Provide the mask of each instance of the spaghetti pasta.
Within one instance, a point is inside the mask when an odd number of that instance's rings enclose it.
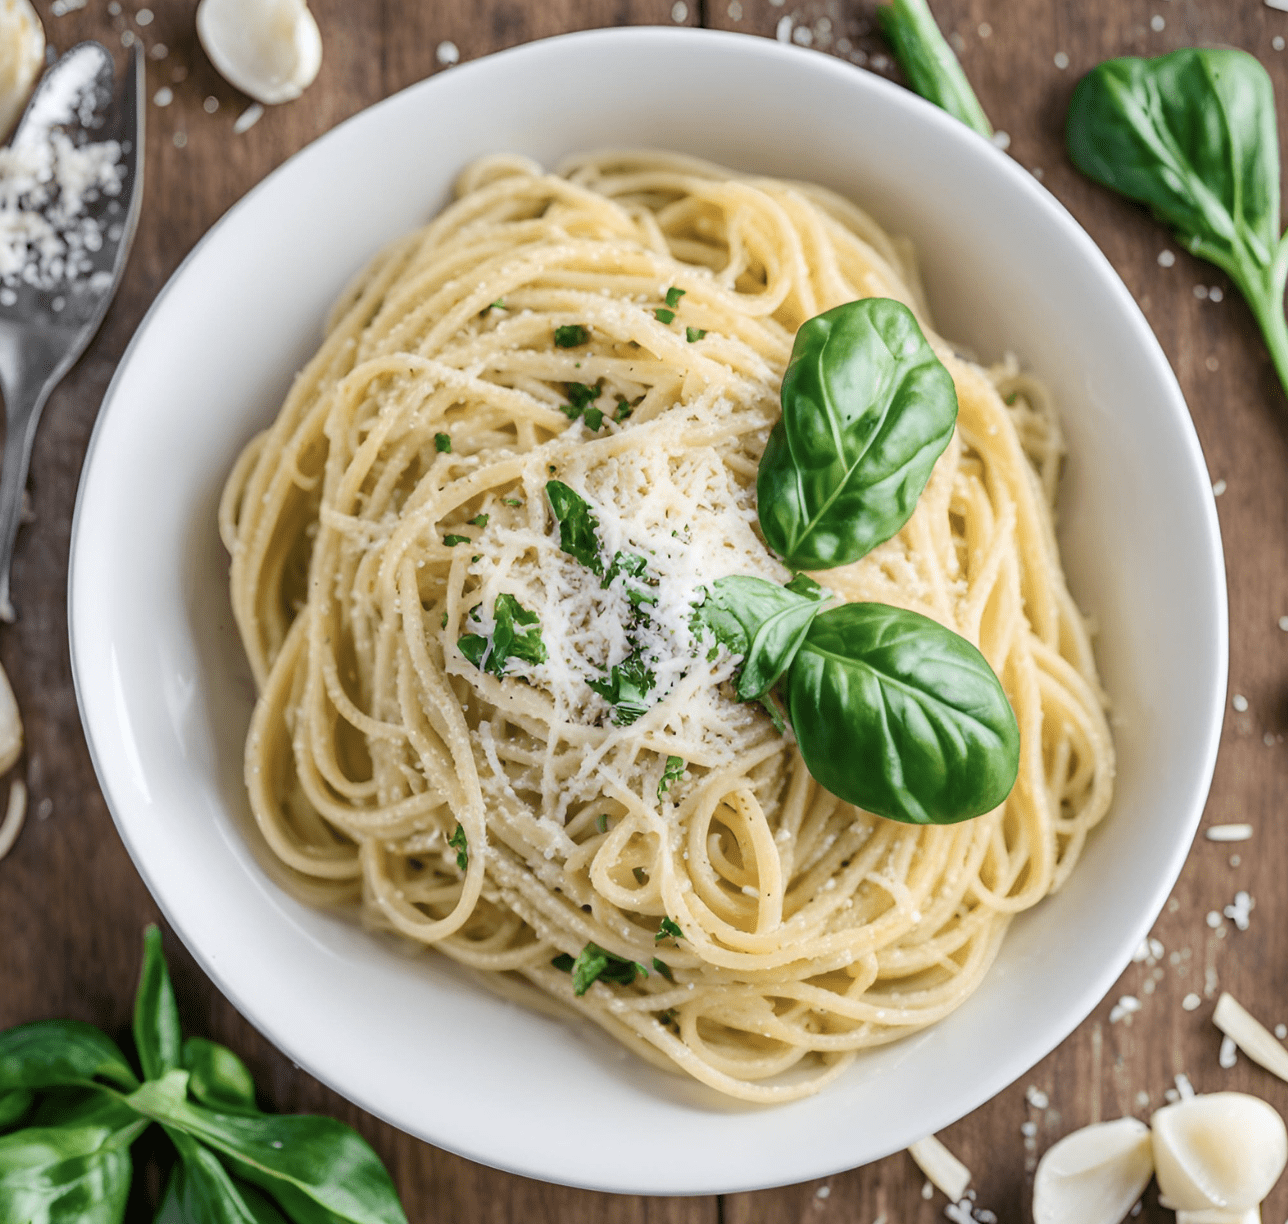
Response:
[[[933,334],[912,253],[848,201],[814,185],[748,177],[675,155],[614,152],[576,158],[558,175],[515,157],[489,157],[464,171],[455,201],[427,227],[387,247],[339,299],[321,345],[269,429],[249,443],[229,478],[220,509],[235,614],[260,691],[246,747],[246,780],[256,823],[292,885],[316,902],[359,903],[365,918],[497,978],[567,1003],[644,1057],[744,1100],[775,1103],[818,1091],[864,1050],[943,1018],[980,984],[1012,917],[1060,886],[1109,803],[1115,764],[1087,629],[1065,586],[1052,524],[1062,438],[1045,390],[1010,363],[982,370]],[[733,698],[738,659],[699,640],[690,613],[705,584],[730,574],[789,577],[753,531],[755,479],[795,330],[815,313],[865,295],[895,298],[913,310],[957,386],[958,428],[904,529],[856,563],[813,575],[843,600],[875,600],[924,613],[976,643],[1003,683],[1022,732],[1019,781],[999,809],[959,826],[892,824],[841,802],[813,782],[794,745],[761,707]],[[594,571],[564,548],[544,492],[555,477],[591,506],[604,557],[647,565],[647,587],[618,564]],[[567,963],[592,945],[627,972],[578,992]],[[637,718],[623,718],[607,680],[634,662]]]

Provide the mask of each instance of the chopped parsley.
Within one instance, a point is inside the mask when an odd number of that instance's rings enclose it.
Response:
[[[444,545],[451,547],[464,543],[472,543],[470,537],[459,534],[448,534],[444,536]]]
[[[632,869],[632,873],[637,883],[641,885],[646,884],[648,878],[646,871],[641,867],[637,866]]]
[[[436,451],[440,453],[452,453],[452,443],[450,435],[445,432],[437,432],[434,437]]]
[[[692,343],[702,339],[707,333],[705,329],[696,328],[689,325],[686,329],[686,338],[687,342]]]
[[[574,382],[564,384],[570,403],[561,406],[561,411],[572,421],[582,418],[590,430],[596,431],[602,427],[604,416],[603,411],[591,406],[600,394],[601,388],[597,385],[593,386]]]
[[[618,397],[617,407],[614,419],[619,422],[626,420],[633,413],[633,406],[623,397]]]
[[[669,937],[677,939],[683,939],[684,935],[678,924],[668,917],[663,917],[660,924],[660,928],[655,937],[655,942],[659,942],[665,938]]]
[[[604,982],[625,985],[631,985],[637,976],[647,977],[649,972],[643,964],[618,957],[590,941],[575,960],[565,954],[553,958],[551,963],[554,967],[572,973],[574,992],[579,997],[585,994],[593,982],[599,980]]]
[[[1006,396],[1004,401],[1007,406],[1013,406],[1017,400],[1018,392],[1013,391]]]
[[[547,482],[546,491],[551,507],[560,526],[560,545],[562,550],[575,558],[597,575],[603,575],[603,565],[600,553],[600,544],[596,531],[599,522],[594,516],[589,503],[563,482],[552,480]]]
[[[486,528],[488,524],[490,516],[485,513],[481,513],[468,521],[472,524],[480,528]]]
[[[521,507],[523,504],[522,500],[517,498],[504,498],[503,503],[508,506],[515,507]]]
[[[587,343],[589,336],[587,328],[579,324],[575,324],[557,327],[554,332],[554,342],[557,347],[564,348],[578,347]]]
[[[674,983],[674,979],[673,972],[667,964],[655,956],[652,960],[652,966],[658,973],[668,981]]]
[[[686,291],[677,287],[673,287],[668,289],[665,296],[666,306],[675,309],[680,303],[680,298],[685,295]]]
[[[666,759],[665,767],[657,788],[658,801],[661,802],[665,793],[669,790],[672,784],[683,776],[687,763],[679,756],[669,755]]]
[[[669,324],[675,319],[675,311],[663,308],[657,308],[653,312],[657,320],[664,324]]]
[[[546,647],[542,639],[537,614],[522,607],[512,594],[498,594],[494,607],[495,628],[491,639],[477,634],[467,634],[458,639],[457,645],[463,655],[478,668],[499,677],[504,675],[506,662],[512,657],[537,665],[547,659]]]
[[[453,834],[448,840],[448,845],[457,851],[456,862],[459,869],[464,872],[468,867],[468,841],[462,825],[458,822]]]
[[[608,676],[601,680],[587,680],[588,687],[614,707],[613,722],[618,725],[630,725],[648,710],[646,697],[656,684],[655,675],[645,665],[641,654],[636,649],[622,663],[611,668]]]
[[[606,833],[608,816],[607,813],[602,813],[596,817],[595,823],[597,830],[601,833]]]
[[[508,310],[508,308],[503,300],[500,299],[490,304],[489,309]]]

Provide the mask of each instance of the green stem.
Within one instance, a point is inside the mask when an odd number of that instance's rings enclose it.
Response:
[[[892,4],[879,7],[877,13],[879,24],[913,90],[949,113],[986,138],[992,138],[993,129],[953,51],[944,39],[925,0],[893,0]]]
[[[1274,265],[1266,271],[1263,277],[1254,279],[1235,275],[1235,279],[1257,321],[1284,391],[1288,395],[1288,322],[1285,318],[1283,299],[1288,270],[1288,233],[1277,249]]]

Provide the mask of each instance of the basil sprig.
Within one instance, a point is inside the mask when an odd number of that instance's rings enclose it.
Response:
[[[781,390],[782,416],[773,429],[760,463],[757,485],[758,515],[766,541],[794,569],[818,570],[849,564],[895,534],[911,515],[935,463],[951,438],[958,411],[953,378],[934,354],[908,307],[889,299],[869,298],[850,302],[806,321],[797,333]]]
[[[257,1110],[251,1073],[231,1050],[201,1038],[183,1039],[158,930],[152,926],[145,935],[144,966],[135,1005],[133,1032],[143,1074],[142,1083],[114,1041],[93,1027],[73,1021],[40,1021],[0,1033],[0,1132],[0,1184],[0,1220],[68,1224],[121,1224],[133,1174],[129,1147],[155,1121],[172,1140],[178,1156],[156,1221],[164,1224],[407,1224],[393,1184],[376,1154],[357,1133],[330,1117],[266,1115]]]
[[[913,90],[966,124],[984,137],[992,137],[993,130],[956,57],[940,32],[925,0],[895,0],[892,4],[878,6],[877,14],[879,24]]]
[[[1247,52],[1221,49],[1183,49],[1153,59],[1121,58],[1102,63],[1079,82],[1072,96],[1066,122],[1066,142],[1073,164],[1091,179],[1149,207],[1191,253],[1224,269],[1241,291],[1258,322],[1284,388],[1288,392],[1288,330],[1282,300],[1288,271],[1288,236],[1280,237],[1279,155],[1273,86],[1264,68]]]

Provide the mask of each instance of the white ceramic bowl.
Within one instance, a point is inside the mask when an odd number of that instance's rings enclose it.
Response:
[[[1227,647],[1224,578],[1216,516],[1202,454],[1175,379],[1143,317],[1104,257],[1053,197],[1004,154],[916,96],[826,56],[749,37],[666,28],[571,34],[444,72],[358,115],[301,152],[234,207],[187,259],[148,313],[114,378],[94,434],[77,505],[71,563],[70,622],[76,686],[96,768],[122,837],[153,894],[193,954],[239,1009],[292,1059],[362,1107],[435,1144],[520,1174],[592,1188],[645,1193],[715,1192],[799,1181],[879,1158],[961,1117],[1023,1073],[1067,1035],[1105,993],[1149,928],[1181,867],[1209,786],[1224,699]],[[271,884],[248,845],[240,758],[253,692],[231,620],[214,508],[225,475],[244,441],[273,417],[292,378],[318,344],[324,310],[378,246],[436,213],[461,165],[484,152],[514,149],[551,165],[569,152],[613,144],[669,148],[772,174],[820,181],[849,195],[918,244],[940,330],[990,358],[1012,350],[1056,390],[1069,442],[1060,533],[1072,591],[1102,628],[1097,656],[1114,703],[1119,769],[1115,806],[1065,890],[1016,923],[982,989],[932,1030],[866,1057],[819,1097],[771,1110],[732,1107],[691,1084],[637,1064],[590,1030],[504,1004],[434,955],[409,956],[343,918],[300,905]]]

